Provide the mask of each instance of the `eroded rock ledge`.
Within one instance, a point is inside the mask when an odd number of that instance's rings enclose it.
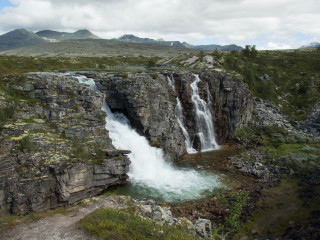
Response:
[[[58,74],[41,73],[29,75],[19,82],[12,81],[8,75],[8,89],[13,89],[18,95],[13,120],[5,124],[1,133],[0,150],[0,207],[3,212],[11,212],[17,214],[25,214],[32,211],[42,211],[74,203],[103,191],[112,185],[125,182],[127,178],[128,167],[130,162],[127,156],[129,152],[116,150],[112,145],[105,126],[105,113],[101,111],[104,98],[103,94],[91,90],[88,85],[80,84],[74,78]]]
[[[186,121],[185,125],[192,139],[194,139],[194,148],[199,149],[200,142],[196,140],[195,119],[195,110],[191,99],[192,91],[190,85],[194,80],[194,74],[191,72],[159,72],[157,73],[142,73],[130,74],[108,73],[103,74],[93,73],[82,73],[90,77],[94,78],[101,92],[105,93],[108,104],[112,111],[119,111],[125,114],[129,119],[134,128],[141,134],[147,137],[152,145],[162,148],[169,159],[173,160],[186,153],[184,136],[178,123],[175,113],[175,108],[177,103],[176,98],[179,97],[183,108],[183,114]],[[231,75],[207,71],[198,73],[202,81],[198,84],[200,97],[209,104],[218,140],[220,144],[233,141],[235,131],[240,128],[246,126],[252,117],[252,111],[254,107],[252,95],[245,84],[238,78]],[[168,83],[168,77],[172,78],[174,82],[175,92]]]
[[[112,111],[120,111],[127,115],[134,127],[149,140],[152,145],[163,149],[168,159],[173,160],[186,153],[185,140],[175,115],[176,97],[180,97],[188,131],[192,134],[195,132],[194,119],[189,113],[193,111],[191,97],[192,91],[189,85],[195,80],[192,72],[154,72],[129,74],[109,73],[83,73],[94,78],[101,92],[91,90],[88,85],[80,84],[75,78],[56,73],[40,73],[30,74],[16,81],[11,81],[12,76],[7,77],[7,88],[15,92],[17,96],[14,114],[11,121],[5,124],[1,133],[0,152],[0,206],[2,211],[23,214],[33,211],[42,211],[74,203],[105,190],[112,185],[126,182],[129,163],[128,152],[115,149],[105,127],[105,114],[101,109],[105,96]],[[232,75],[210,72],[200,72],[199,92],[202,98],[209,103],[214,121],[219,143],[232,141],[235,131],[250,122],[253,105],[252,95],[244,84]],[[167,77],[174,77],[176,92],[169,86]],[[5,105],[11,99],[1,98],[1,105]]]

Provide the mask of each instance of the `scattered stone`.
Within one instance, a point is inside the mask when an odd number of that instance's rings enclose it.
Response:
[[[207,219],[202,219],[200,218],[196,221],[195,226],[196,232],[200,237],[208,239],[206,238],[209,238],[210,239],[212,235],[211,231],[212,229],[211,221]]]
[[[268,74],[265,74],[259,78],[261,81],[270,81],[270,78]]]
[[[315,136],[319,137],[320,135],[320,102],[314,106],[312,111],[308,119],[300,124],[301,129]]]

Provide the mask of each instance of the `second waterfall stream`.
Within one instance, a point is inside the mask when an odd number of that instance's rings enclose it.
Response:
[[[128,155],[131,161],[128,175],[132,187],[138,194],[168,202],[192,200],[203,197],[214,190],[214,188],[221,187],[217,175],[203,171],[197,171],[193,169],[179,168],[173,166],[165,160],[162,149],[150,146],[146,138],[140,135],[132,128],[128,119],[121,113],[112,113],[109,108],[106,101],[102,109],[107,113],[106,122],[106,128],[115,148],[132,151]],[[90,85],[91,89],[97,90],[94,80],[81,76],[76,77],[80,83],[84,83]]]

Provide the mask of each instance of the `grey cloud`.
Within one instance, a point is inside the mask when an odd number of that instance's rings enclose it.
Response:
[[[319,39],[320,5],[317,0],[260,0],[196,0],[107,0],[16,0],[19,5],[14,8],[10,8],[5,11],[0,12],[0,31],[4,32],[16,28],[24,27],[33,30],[51,29],[56,30],[76,30],[80,28],[87,28],[94,32],[98,32],[105,36],[113,36],[117,33],[135,33],[141,36],[170,37],[179,40],[186,40],[195,42],[201,38],[216,39],[225,43],[236,43],[251,42],[257,40],[262,41],[260,36],[276,36],[282,41],[289,41],[295,34],[300,33],[306,34],[315,39]],[[267,46],[268,42],[262,43]]]

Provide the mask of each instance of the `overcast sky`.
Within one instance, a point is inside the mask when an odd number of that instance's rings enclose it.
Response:
[[[233,43],[243,46],[247,44],[256,44],[258,49],[272,49],[295,48],[313,42],[320,41],[320,0],[0,0],[0,34],[19,28],[24,28],[34,31],[49,29],[59,31],[75,31],[81,29],[87,29],[104,38],[117,38],[124,34],[133,34],[140,37],[147,37],[157,39],[185,41],[192,44],[229,44]]]

